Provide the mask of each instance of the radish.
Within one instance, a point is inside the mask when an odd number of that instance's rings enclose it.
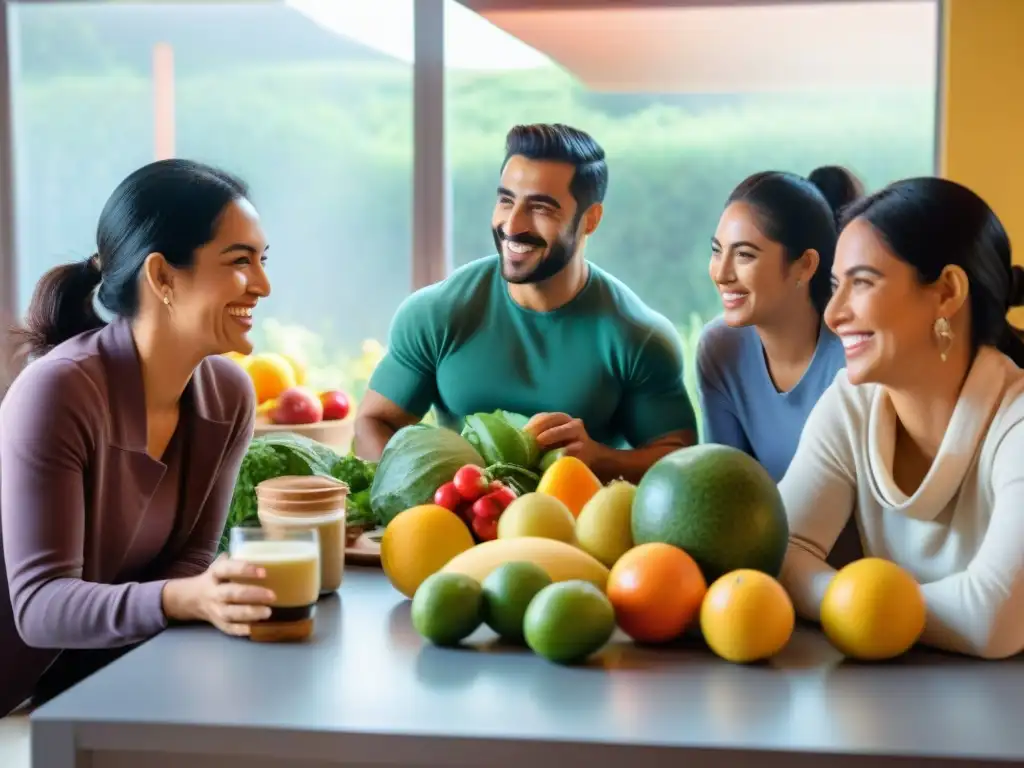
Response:
[[[491,484],[491,490],[486,497],[492,500],[503,510],[518,497],[514,490],[497,482]]]
[[[487,518],[478,516],[473,519],[472,527],[474,532],[481,541],[489,541],[497,539],[497,532],[498,518]]]
[[[473,503],[472,510],[474,517],[480,519],[492,519],[497,520],[505,509],[493,498],[491,493],[478,499]]]
[[[461,497],[468,501],[475,501],[488,491],[488,482],[483,469],[477,466],[469,464],[462,467],[456,472],[452,482]]]
[[[434,498],[434,503],[451,511],[455,511],[463,499],[453,482],[448,482],[439,487],[435,493]]]

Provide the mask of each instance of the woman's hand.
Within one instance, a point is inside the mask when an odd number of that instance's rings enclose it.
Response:
[[[165,613],[170,618],[186,620],[199,619],[208,622],[226,634],[237,636],[249,636],[251,623],[269,618],[271,611],[269,605],[276,599],[273,591],[257,585],[237,583],[236,580],[257,580],[265,577],[264,569],[241,560],[233,560],[225,553],[218,557],[203,574],[190,578],[173,580],[167,583],[164,592]]]

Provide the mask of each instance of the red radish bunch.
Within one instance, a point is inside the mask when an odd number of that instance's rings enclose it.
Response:
[[[457,513],[469,526],[479,541],[496,540],[498,520],[505,509],[517,496],[515,491],[496,480],[489,481],[484,469],[474,465],[465,465],[457,471],[452,481],[444,484],[435,492],[434,501],[438,505]]]

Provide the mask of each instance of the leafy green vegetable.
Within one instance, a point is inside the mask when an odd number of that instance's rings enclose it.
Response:
[[[374,527],[378,524],[370,503],[370,490],[376,470],[377,463],[363,461],[351,453],[338,459],[331,468],[330,473],[333,477],[346,483],[350,489],[346,502],[346,525],[353,527],[357,526]]]
[[[451,480],[458,469],[467,464],[485,467],[484,460],[468,441],[451,429],[419,423],[401,429],[391,437],[384,449],[371,486],[370,499],[373,511],[382,525],[386,525],[399,513],[414,506],[431,502],[438,487]]]
[[[489,480],[498,480],[515,491],[518,496],[535,491],[539,483],[540,478],[537,473],[530,470],[513,464],[503,463],[497,463],[488,466],[485,471]]]
[[[259,436],[252,440],[242,461],[229,507],[229,513],[218,551],[225,551],[228,547],[231,527],[259,526],[255,489],[258,484],[269,479],[286,475],[317,475],[334,478],[348,483],[349,495],[346,505],[346,524],[374,526],[378,523],[369,504],[369,488],[372,483],[376,465],[362,460],[351,454],[343,457],[328,447],[309,438],[292,432],[279,432]]]
[[[534,437],[522,429],[518,424],[525,425],[524,417],[504,411],[498,410],[491,413],[482,413],[470,414],[465,418],[462,435],[480,454],[488,465],[500,463],[513,464],[526,469],[535,469],[540,459],[540,449]]]

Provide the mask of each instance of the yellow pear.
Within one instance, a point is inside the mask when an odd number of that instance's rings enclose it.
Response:
[[[576,540],[579,547],[610,568],[627,551],[632,548],[631,514],[636,486],[626,480],[616,480],[598,490],[585,504],[576,521]]]

